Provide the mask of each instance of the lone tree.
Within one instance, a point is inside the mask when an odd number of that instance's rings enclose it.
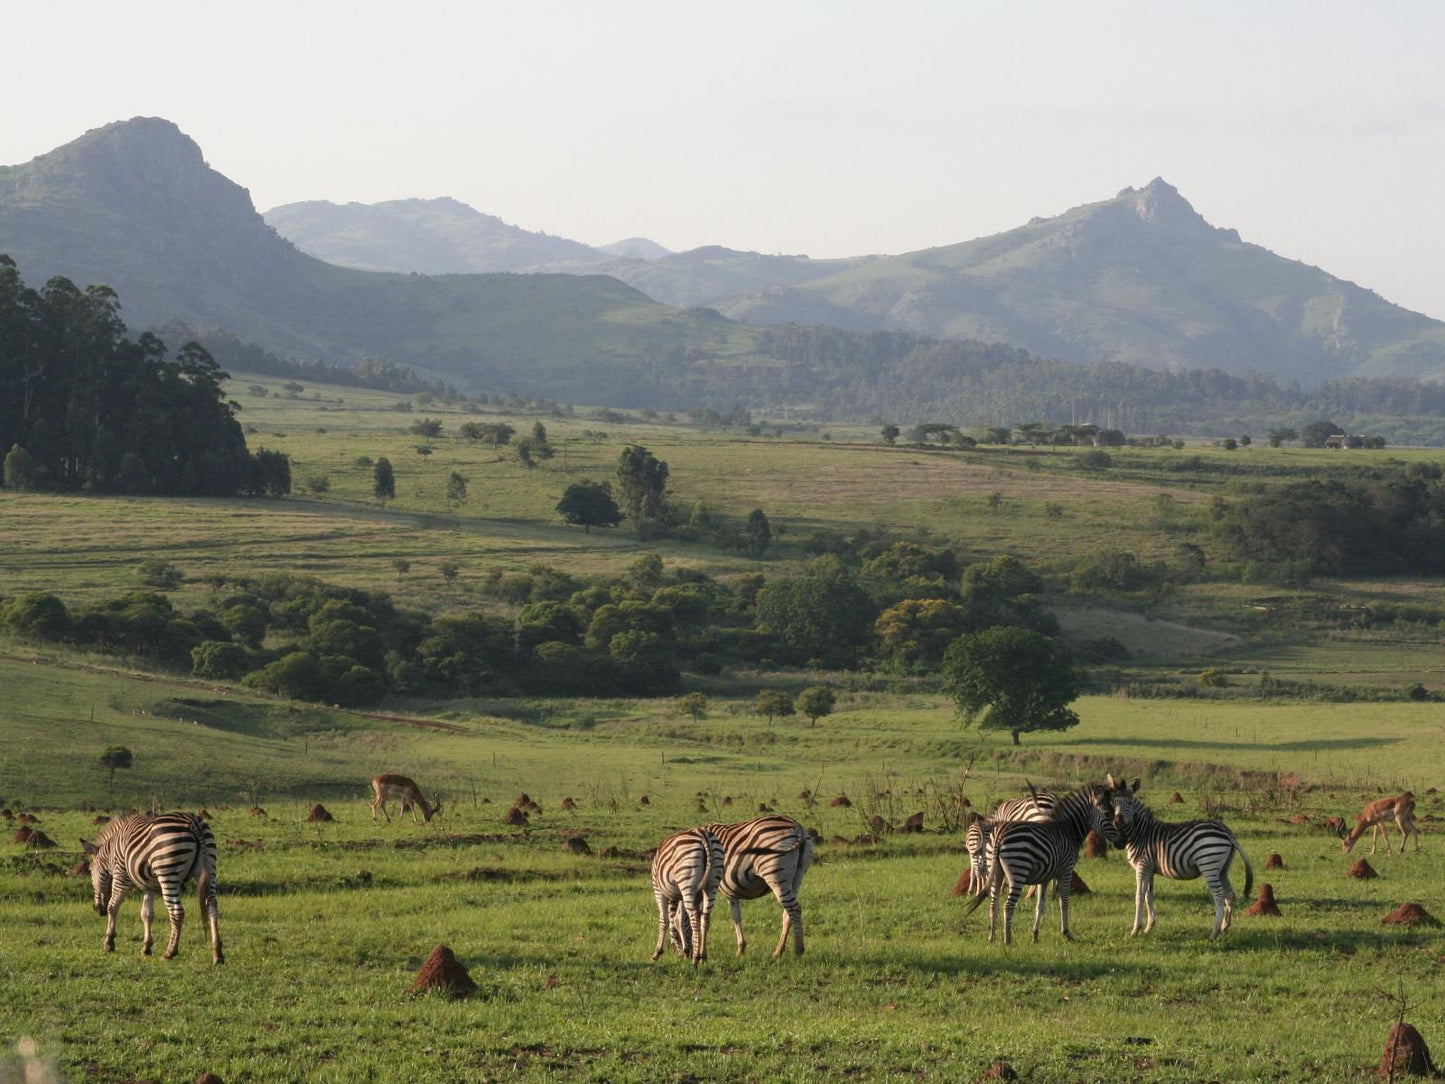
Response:
[[[619,456],[617,474],[620,503],[629,518],[638,523],[659,519],[662,514],[669,470],[666,462],[659,460],[642,445],[627,445]]]
[[[34,459],[26,449],[16,442],[5,457],[3,463],[3,478],[6,488],[16,492],[25,492],[32,488],[35,480],[36,468]]]
[[[798,696],[795,702],[796,710],[807,716],[810,721],[810,728],[815,726],[817,719],[831,714],[836,702],[835,692],[826,686],[813,686],[803,690]]]
[[[1016,746],[1023,731],[1064,730],[1079,724],[1078,716],[1068,706],[1078,695],[1078,677],[1050,638],[1034,631],[1014,626],[996,626],[975,634],[961,636],[950,645],[945,654],[942,671],[944,690],[953,696],[959,711],[969,725],[1009,731]]]
[[[395,480],[392,466],[386,457],[379,457],[375,464],[373,474],[373,493],[384,508],[386,500],[395,498]]]
[[[897,425],[890,423],[883,426],[880,433],[883,442],[888,445],[894,445],[901,431]]]
[[[686,694],[677,701],[677,709],[692,718],[694,722],[699,722],[706,714],[708,703],[706,695],[700,692],[694,691]]]
[[[112,786],[116,769],[131,769],[133,760],[132,752],[126,746],[108,746],[99,757],[100,764],[109,770],[108,786]]]
[[[791,717],[795,712],[794,704],[792,699],[785,691],[774,689],[766,689],[757,694],[756,709],[759,714],[765,716],[771,726],[776,717]]]
[[[754,558],[761,558],[771,542],[772,534],[768,518],[760,507],[750,512],[746,524],[744,534],[748,554]]]
[[[608,483],[583,480],[569,485],[556,506],[556,510],[567,523],[584,526],[584,533],[590,533],[590,526],[609,527],[619,524],[623,515],[613,498],[611,487]]]
[[[465,502],[468,496],[468,479],[457,471],[451,471],[447,484],[446,497],[449,506],[454,508]]]

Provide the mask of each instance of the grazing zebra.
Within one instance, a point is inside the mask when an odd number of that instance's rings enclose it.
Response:
[[[993,824],[1004,821],[1043,821],[1049,819],[1058,801],[1058,796],[1050,792],[1033,791],[1029,797],[1000,801],[985,816],[971,815],[965,834],[965,845],[970,861],[970,889],[973,895],[982,895],[986,890],[988,871],[986,851],[987,838]]]
[[[1068,923],[1069,892],[1079,849],[1091,829],[1099,832],[1113,843],[1121,842],[1109,818],[1109,791],[1095,783],[1058,797],[1051,819],[1044,821],[998,821],[988,831],[986,848],[990,910],[989,942],[994,940],[999,896],[1004,880],[1008,883],[1004,922],[1004,944],[1011,944],[1012,914],[1027,884],[1039,886],[1031,938],[1036,942],[1045,908],[1049,881],[1057,881],[1063,937],[1072,941]],[[981,905],[983,895],[978,893],[966,907],[966,915]]]
[[[216,843],[207,822],[186,812],[156,815],[142,814],[112,820],[103,828],[95,843],[80,841],[91,858],[95,911],[108,917],[103,945],[106,952],[114,951],[117,912],[125,895],[135,887],[143,891],[141,914],[144,931],[142,953],[149,956],[153,943],[152,928],[155,894],[160,892],[169,915],[170,935],[164,958],[173,958],[178,950],[184,914],[181,898],[182,885],[191,878],[196,881],[199,899],[207,917],[214,963],[223,963],[216,892]]]
[[[1106,777],[1111,792],[1115,826],[1125,842],[1126,854],[1136,876],[1135,914],[1131,937],[1140,931],[1141,913],[1147,911],[1146,935],[1155,925],[1153,881],[1156,872],[1173,879],[1188,880],[1203,876],[1215,903],[1216,912],[1211,941],[1230,925],[1235,894],[1229,879],[1229,868],[1236,850],[1246,868],[1245,896],[1252,894],[1253,872],[1248,859],[1231,830],[1217,818],[1176,823],[1158,821],[1136,795],[1140,780],[1131,783]]]
[[[741,915],[741,900],[761,897],[771,891],[784,911],[780,939],[772,955],[776,959],[783,953],[791,930],[796,955],[804,952],[801,906],[796,895],[813,858],[813,843],[807,832],[796,820],[782,815],[769,815],[738,824],[712,824],[704,826],[719,839],[725,850],[725,867],[720,890],[729,899],[731,917],[737,940],[737,955],[742,956],[746,947]]]
[[[651,869],[652,884],[659,915],[658,942],[651,958],[654,962],[661,956],[670,930],[675,945],[683,956],[696,964],[706,959],[706,937],[716,896],[722,879],[725,856],[722,845],[714,834],[704,829],[696,828],[677,833],[661,841],[654,856]]]

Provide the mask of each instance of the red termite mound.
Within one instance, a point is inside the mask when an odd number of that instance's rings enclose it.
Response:
[[[1352,865],[1348,872],[1349,877],[1363,879],[1369,879],[1377,877],[1378,875],[1371,865],[1363,857]]]
[[[1018,1080],[1018,1074],[1011,1066],[1003,1062],[996,1062],[988,1068],[980,1079],[984,1081],[1009,1080]]]
[[[1284,863],[1281,855],[1277,853],[1270,853],[1267,858],[1264,865],[1264,869],[1284,869]]]
[[[1078,896],[1086,894],[1090,894],[1091,890],[1075,870],[1072,875],[1070,889],[1070,894],[1074,896]]]
[[[1403,1073],[1429,1077],[1434,1071],[1428,1047],[1419,1032],[1410,1023],[1400,1022],[1392,1027],[1387,1038],[1379,1065],[1376,1071],[1377,1075],[1396,1078]]]
[[[450,996],[461,998],[473,993],[478,988],[464,966],[458,961],[450,948],[439,943],[433,950],[417,975],[410,989],[410,993],[419,993],[432,989],[440,990]]]
[[[1170,796],[1169,801],[1170,804],[1182,804],[1184,800],[1182,796],[1178,791],[1173,791]]]
[[[965,867],[951,891],[951,895],[956,896],[967,896],[973,894],[971,889],[972,877],[972,871],[970,867]]]
[[[335,820],[333,816],[322,804],[317,803],[310,812],[306,819],[309,822],[331,822]]]
[[[1411,926],[1415,925],[1440,926],[1440,921],[1426,911],[1421,905],[1414,903],[1405,903],[1382,919],[1382,924]]]
[[[850,799],[845,795],[840,794],[829,802],[831,807],[850,807],[852,803]]]
[[[1096,832],[1091,830],[1086,838],[1083,853],[1086,858],[1104,858],[1108,852],[1108,842]]]
[[[1276,902],[1272,885],[1264,882],[1261,887],[1258,899],[1244,911],[1245,915],[1258,916],[1281,916],[1281,912]]]

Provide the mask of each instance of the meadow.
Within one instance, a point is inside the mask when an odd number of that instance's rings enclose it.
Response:
[[[927,682],[841,674],[689,676],[710,702],[699,720],[670,700],[475,700],[389,703],[371,714],[268,699],[238,687],[137,670],[124,660],[0,640],[0,806],[36,814],[55,851],[0,843],[1,1080],[187,1081],[208,1070],[226,1081],[557,1080],[633,1081],[978,1079],[998,1060],[1032,1081],[1369,1080],[1401,998],[1426,1039],[1445,1046],[1445,942],[1438,928],[1381,924],[1404,901],[1445,917],[1438,823],[1445,704],[1084,696],[1074,730],[1009,739],[965,728]],[[739,438],[663,419],[544,418],[558,456],[530,472],[500,451],[442,439],[423,457],[391,395],[308,387],[309,400],[253,395],[237,380],[251,441],[291,453],[298,494],[283,501],[199,502],[3,493],[5,594],[46,589],[80,602],[135,589],[138,561],[160,556],[184,570],[177,605],[203,602],[209,577],[287,570],[391,592],[402,604],[437,611],[496,605],[477,590],[488,572],[551,564],[581,575],[620,571],[646,551],[721,576],[798,567],[809,531],[887,529],[955,544],[969,558],[1014,551],[1056,575],[1100,542],[1162,558],[1201,528],[1194,515],[1226,481],[1181,481],[1141,452],[1122,452],[1117,473],[1080,475],[1069,451],[996,450],[974,456],[879,446],[872,431],[785,429],[782,437]],[[1052,906],[1036,945],[1021,905],[1012,948],[986,943],[987,910],[963,918],[960,799],[980,809],[1027,786],[1068,786],[1109,772],[1144,778],[1144,798],[1165,818],[1223,815],[1279,901],[1281,918],[1243,916],[1244,870],[1235,862],[1236,925],[1210,944],[1211,905],[1201,883],[1158,882],[1159,928],[1131,940],[1133,876],[1118,852],[1079,865],[1091,893],[1073,900],[1071,945]],[[1214,579],[1146,604],[1056,598],[1067,627],[1129,640],[1133,669],[1162,675],[1214,663],[1243,694],[1262,674],[1364,687],[1441,682],[1438,631],[1320,629],[1313,611],[1392,598],[1438,602],[1440,583],[1334,581],[1292,591]],[[648,964],[657,929],[645,853],[678,826],[751,817],[763,802],[817,830],[822,841],[801,893],[808,953],[770,961],[781,915],[771,899],[744,904],[749,952],[737,959],[724,904],[714,918],[708,962],[695,969],[673,954]],[[193,893],[178,959],[140,958],[138,899],[123,905],[116,953],[104,955],[87,877],[71,874],[98,810],[205,807],[218,839],[225,966],[211,966]],[[693,543],[563,527],[551,509],[570,479],[606,477],[624,442],[641,441],[671,464],[675,498],[739,517],[762,505],[782,534],[763,563]],[[1347,856],[1322,821],[1408,787],[1419,796],[1423,850]],[[380,770],[410,774],[446,805],[431,823],[371,821],[367,780]],[[820,680],[839,688],[837,709],[821,720],[765,720],[751,706],[757,686]],[[434,945],[450,945],[480,988],[464,1001],[406,992]],[[397,465],[397,499],[379,508],[358,457],[383,454]],[[1252,449],[1291,471],[1335,453]],[[502,816],[522,791],[543,806],[524,828]],[[97,754],[118,743],[135,761],[109,781]],[[469,476],[469,500],[449,509],[443,487],[451,469]],[[870,818],[896,825],[922,811],[924,833],[878,835]],[[1360,855],[1381,874],[1371,881],[1345,875]],[[307,495],[303,479],[321,472],[330,488]],[[453,430],[467,417],[424,406]],[[319,801],[337,820],[306,820]]]

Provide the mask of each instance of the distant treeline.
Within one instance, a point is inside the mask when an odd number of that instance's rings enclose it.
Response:
[[[244,492],[273,495],[290,491],[289,461],[280,453],[249,454],[242,431],[220,386],[227,375],[203,347],[188,341],[169,359],[164,341],[148,332],[132,340],[119,317],[119,299],[108,286],[92,286],[81,292],[70,280],[55,276],[39,292],[24,285],[14,261],[0,253],[0,443],[6,486],[110,492],[226,496]]]
[[[1058,424],[1091,422],[1135,433],[1221,434],[1258,433],[1323,417],[1336,418],[1356,431],[1381,431],[1394,443],[1439,443],[1445,440],[1445,384],[1398,378],[1344,378],[1306,390],[1293,382],[1282,385],[1265,374],[1238,376],[1219,370],[1166,371],[1115,362],[1080,365],[1041,358],[1005,344],[932,339],[904,332],[854,332],[822,327],[783,326],[763,330],[759,351],[787,363],[786,371],[774,374],[777,392],[789,398],[808,396],[820,415],[839,418],[874,418],[908,424],[920,421],[947,421],[963,426],[1015,425],[1034,420]],[[760,406],[750,395],[730,398]]]
[[[198,331],[182,321],[174,321],[161,330],[164,336],[196,341],[207,350],[221,366],[229,370],[404,394],[429,394],[443,400],[463,398],[457,389],[442,381],[425,379],[409,366],[367,357],[355,365],[342,365],[318,359],[281,358],[256,344],[244,342],[228,331],[217,329]]]

